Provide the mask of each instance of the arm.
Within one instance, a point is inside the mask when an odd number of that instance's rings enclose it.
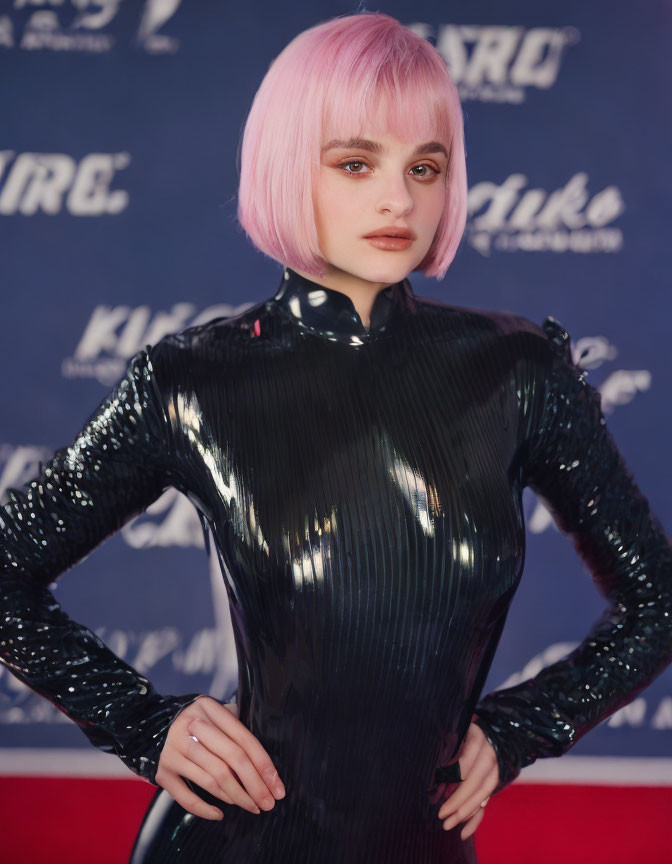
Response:
[[[22,490],[9,488],[7,501],[0,509],[0,660],[13,675],[56,706],[80,727],[92,744],[104,751],[116,753],[132,771],[154,783],[158,760],[169,727],[176,714],[200,694],[179,697],[159,695],[148,680],[114,654],[93,632],[67,617],[47,586],[157,499],[171,483],[168,434],[152,359],[160,348],[139,351],[130,361],[125,375],[95,411],[71,445],[56,451],[52,458]]]
[[[543,321],[544,372],[533,396],[522,460],[523,479],[546,504],[560,530],[569,537],[609,605],[581,644],[565,658],[543,669],[538,675],[517,685],[487,694],[476,706],[476,720],[497,753],[500,776],[497,792],[538,758],[563,755],[592,728],[631,701],[672,662],[672,544],[636,484],[605,424],[599,391],[584,380],[585,373],[571,361],[569,333],[551,316]]]

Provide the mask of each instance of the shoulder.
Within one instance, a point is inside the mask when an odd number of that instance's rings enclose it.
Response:
[[[190,392],[201,383],[214,380],[213,376],[220,379],[237,376],[239,370],[249,361],[251,345],[258,341],[254,335],[260,329],[255,322],[267,314],[266,301],[260,301],[235,314],[217,316],[166,335],[145,347],[138,355],[144,358],[144,378],[151,379],[163,398],[170,401],[179,390]]]
[[[257,322],[267,315],[267,301],[260,301],[249,305],[244,310],[235,314],[217,316],[164,336],[152,345],[147,345],[146,349],[154,365],[166,367],[172,364],[196,363],[200,359],[211,361],[216,357],[220,359],[235,358],[238,348],[243,344],[248,345],[258,327]]]
[[[159,341],[155,347],[162,346],[165,350],[180,351],[196,351],[204,349],[213,344],[219,345],[228,341],[234,341],[239,337],[247,338],[257,319],[266,314],[266,301],[262,301],[251,304],[241,312],[226,316],[218,316],[188,327],[174,333],[168,334]]]
[[[508,346],[529,359],[550,363],[553,357],[559,355],[571,360],[570,334],[563,324],[553,315],[545,315],[540,324],[515,311],[454,305],[437,299],[415,295],[414,300],[416,315],[420,321],[426,322],[434,329],[451,337],[472,337],[476,340],[498,343],[500,347]]]

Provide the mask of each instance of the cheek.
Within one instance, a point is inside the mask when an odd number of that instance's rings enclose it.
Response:
[[[423,202],[423,213],[428,224],[435,224],[439,222],[443,213],[446,203],[446,189],[444,183],[433,183],[430,193]]]
[[[352,226],[352,220],[357,211],[357,204],[351,190],[341,178],[322,178],[314,198],[315,202],[316,218],[323,231],[329,231],[330,227],[339,228],[346,224]]]

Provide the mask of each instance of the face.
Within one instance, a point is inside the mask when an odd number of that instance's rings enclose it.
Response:
[[[315,216],[321,252],[330,266],[328,275],[348,275],[354,280],[387,285],[404,279],[425,257],[431,245],[444,209],[448,156],[443,143],[419,141],[407,144],[391,134],[379,135],[364,134],[360,140],[324,142],[319,173],[314,189]],[[366,235],[391,226],[412,231],[412,239],[407,248],[383,249],[366,239]]]

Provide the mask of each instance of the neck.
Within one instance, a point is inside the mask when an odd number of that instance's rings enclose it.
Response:
[[[366,327],[350,294],[329,285],[319,283],[285,265],[281,282],[271,302],[300,327],[333,341],[356,348],[373,341],[390,337],[396,326],[400,324],[400,317],[413,309],[413,293],[410,281],[406,278],[382,288],[375,294]],[[369,282],[369,292],[373,291]]]
[[[296,272],[313,282],[344,294],[350,299],[361,320],[363,326],[368,331],[370,324],[371,314],[375,300],[380,291],[396,283],[390,282],[373,282],[359,278],[343,270],[330,266],[324,277],[315,276],[294,268]]]

